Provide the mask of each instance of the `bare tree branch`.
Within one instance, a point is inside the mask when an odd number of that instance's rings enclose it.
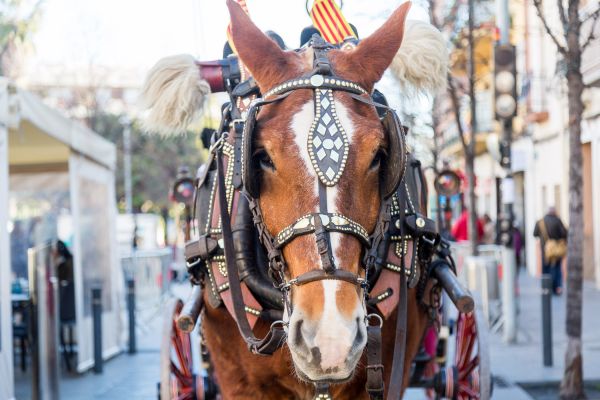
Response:
[[[567,48],[560,44],[557,38],[550,28],[547,21],[542,9],[542,0],[533,0],[534,5],[537,13],[547,33],[556,45],[558,50],[562,55],[567,56]]]
[[[462,3],[462,1],[460,0],[455,0],[448,14],[444,19],[443,24],[443,26],[454,26],[458,15],[458,10]]]
[[[597,21],[600,19],[600,6],[592,15],[590,18],[592,18],[591,27],[589,34],[586,40],[585,40],[581,46],[581,50],[582,52],[597,38],[595,35],[595,30]]]
[[[564,34],[566,35],[566,34],[568,30],[568,23],[564,7],[563,0],[556,0],[558,13],[562,24]]]
[[[441,26],[437,19],[435,15],[435,0],[428,0],[429,12],[430,20],[433,26],[437,28],[439,30],[441,30]]]
[[[465,155],[469,154],[469,146],[466,140],[465,136],[464,131],[460,117],[460,106],[458,98],[454,84],[454,80],[449,73],[447,77],[448,81],[448,90],[451,97],[455,119],[457,126],[459,136]]]

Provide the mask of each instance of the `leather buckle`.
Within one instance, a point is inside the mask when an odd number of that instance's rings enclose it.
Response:
[[[376,370],[380,370],[382,371],[384,370],[384,366],[381,364],[376,364],[372,365],[368,365],[367,364],[366,369]]]

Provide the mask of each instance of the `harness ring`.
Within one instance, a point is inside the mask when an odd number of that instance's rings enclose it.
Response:
[[[368,314],[365,318],[366,321],[368,326],[372,326],[370,325],[370,321],[373,317],[374,318],[378,319],[379,323],[379,328],[382,328],[383,324],[383,319],[380,315],[375,313],[370,313],[372,314]]]

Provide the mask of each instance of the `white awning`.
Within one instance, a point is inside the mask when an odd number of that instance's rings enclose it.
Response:
[[[58,111],[49,107],[37,96],[29,92],[15,87],[5,78],[0,78],[0,122],[9,126],[10,162],[18,164],[40,164],[67,161],[69,154],[73,152],[78,153],[114,171],[116,164],[116,149],[115,145],[79,123],[64,116]]]

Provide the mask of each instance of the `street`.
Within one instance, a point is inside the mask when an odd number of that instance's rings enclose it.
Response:
[[[552,300],[554,366],[543,368],[541,334],[541,298],[537,280],[522,273],[520,277],[521,293],[519,304],[518,329],[518,342],[514,344],[505,344],[500,333],[490,335],[490,352],[493,373],[495,378],[493,400],[548,400],[557,398],[557,385],[561,378],[564,366],[565,335],[564,331],[565,297],[554,296]],[[138,353],[130,356],[126,351],[106,362],[103,374],[95,374],[90,371],[82,375],[63,375],[60,384],[61,400],[87,400],[156,399],[160,370],[160,351],[162,315],[153,313],[155,317],[143,324],[143,329],[137,329]],[[587,283],[584,292],[586,302],[584,308],[584,354],[584,374],[587,385],[588,400],[600,399],[600,318],[595,318],[600,307],[600,292]],[[23,376],[17,375],[16,399],[29,399],[29,386]],[[406,399],[424,399],[422,390],[409,389]],[[188,289],[186,284],[176,286],[175,293],[184,298]]]
[[[425,1],[295,0],[156,0],[149,2],[93,0],[0,0],[0,400],[151,399],[235,399],[255,396],[267,399],[399,399],[520,400],[600,400],[600,0],[429,0]]]

